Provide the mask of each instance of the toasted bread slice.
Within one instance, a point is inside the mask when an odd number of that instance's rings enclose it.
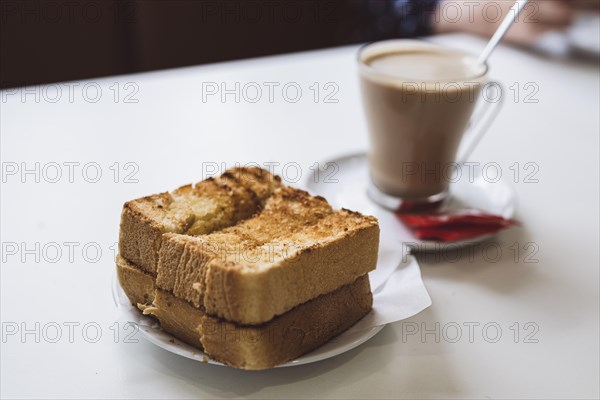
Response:
[[[207,315],[201,310],[163,290],[157,289],[152,306],[145,308],[144,313],[158,318],[163,329],[183,341],[201,349],[212,358],[233,367],[251,370],[267,369],[294,359],[320,346],[349,328],[368,313],[372,307],[372,296],[367,276],[362,276],[355,281],[336,290],[318,297],[293,309],[265,324],[254,326],[243,326]]]
[[[253,168],[234,168],[227,171],[219,177],[214,179],[210,178],[194,185],[184,186],[170,193],[166,192],[130,201],[124,204],[121,219],[119,249],[120,255],[152,275],[156,275],[156,267],[163,234],[169,232],[191,235],[204,234],[233,225],[243,219],[248,218],[261,209],[266,200],[280,184],[280,178],[261,169]]]
[[[305,302],[349,284],[376,267],[379,230],[377,219],[346,210],[334,211],[324,198],[311,196],[304,191],[288,187],[279,187],[271,196],[260,213],[231,227],[206,235],[195,237],[177,234],[165,234],[159,257],[156,283],[158,287],[204,310],[207,314],[241,324],[262,324]]]

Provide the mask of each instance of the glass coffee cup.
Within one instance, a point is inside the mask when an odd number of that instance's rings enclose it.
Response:
[[[478,62],[476,57],[465,53],[422,41],[410,40],[389,40],[363,46],[359,51],[358,60],[362,97],[370,139],[369,162],[371,181],[369,197],[380,205],[393,210],[439,204],[448,197],[451,180],[455,177],[461,161],[465,161],[499,111],[501,104],[501,96],[482,96],[482,90],[500,89],[499,83],[488,81],[488,66]],[[488,99],[474,112],[481,97]]]

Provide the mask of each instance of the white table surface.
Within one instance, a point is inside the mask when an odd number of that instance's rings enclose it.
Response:
[[[341,356],[311,365],[258,372],[248,372],[197,363],[165,352],[137,336],[138,343],[126,343],[123,330],[115,339],[115,313],[110,290],[120,211],[123,201],[201,179],[203,162],[299,163],[306,179],[313,163],[366,149],[367,142],[354,61],[357,46],[93,80],[103,91],[96,104],[82,97],[83,81],[76,85],[70,102],[66,85],[59,101],[51,103],[54,87],[41,88],[39,103],[32,94],[4,92],[1,107],[1,157],[5,174],[14,166],[32,168],[39,161],[42,174],[37,184],[34,175],[4,175],[1,196],[2,267],[1,272],[1,394],[3,398],[209,398],[232,397],[269,398],[586,398],[599,397],[599,66],[575,61],[552,61],[512,48],[500,47],[491,60],[493,75],[509,86],[517,83],[521,89],[519,103],[510,95],[502,113],[472,157],[476,162],[497,162],[512,181],[511,165],[518,161],[522,174],[526,162],[536,163],[538,183],[525,183],[523,174],[513,185],[518,195],[518,218],[524,225],[497,236],[487,260],[498,247],[503,251],[497,262],[486,261],[481,247],[453,262],[449,257],[421,259],[422,273],[434,305],[409,320],[391,325],[366,344]],[[226,82],[230,88],[236,83],[295,82],[304,90],[298,103],[287,103],[277,88],[272,104],[265,93],[259,103],[235,102],[231,94],[223,104],[216,95],[202,102],[202,82]],[[314,102],[310,85],[334,82],[339,88],[337,103]],[[435,39],[476,53],[485,44],[479,39],[458,35]],[[103,174],[97,183],[87,183],[82,175],[82,165],[97,162]],[[537,103],[523,103],[525,83],[538,84]],[[136,163],[138,183],[124,183],[124,164]],[[137,84],[136,103],[124,103],[126,82]],[[540,250],[531,258],[538,263],[526,263],[528,242]],[[64,162],[79,162],[71,183]],[[53,163],[62,165],[62,178],[55,184]],[[110,88],[116,81],[121,90],[115,102]],[[33,332],[21,337],[23,328],[35,332],[38,322],[39,344]],[[34,248],[39,245],[39,259],[23,250]],[[71,260],[66,242],[76,242]],[[122,173],[114,183],[114,162]],[[94,180],[93,163],[85,178]],[[492,344],[498,327],[503,335]],[[515,259],[514,242],[522,249]],[[102,336],[92,344],[99,326]],[[69,339],[69,323],[73,323],[73,334]],[[516,321],[520,334],[515,343]],[[59,325],[62,336],[54,340]],[[469,324],[475,329],[470,341]],[[95,248],[103,250],[96,260]],[[456,339],[457,325],[463,334]]]

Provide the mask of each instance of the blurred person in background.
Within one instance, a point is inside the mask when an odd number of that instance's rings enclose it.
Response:
[[[524,12],[505,36],[505,40],[520,45],[533,45],[544,34],[548,32],[563,31],[569,27],[574,20],[577,9],[594,4],[590,2],[580,2],[569,0],[539,0],[537,1],[530,1]],[[491,37],[502,20],[496,16],[507,15],[514,2],[510,1],[495,1],[485,10],[486,4],[481,4],[481,12],[477,12],[473,4],[481,2],[444,0],[439,3],[440,11],[452,4],[460,8],[461,16],[456,22],[450,18],[439,18],[434,24],[433,33],[443,33],[461,31],[485,37]]]
[[[515,2],[511,0],[272,0],[258,1],[226,0],[149,0],[57,1],[3,0],[0,6],[0,88],[4,88],[168,68],[353,44],[396,38],[417,37],[444,33],[465,32],[489,39]],[[557,36],[568,29],[580,12],[598,12],[600,0],[531,0],[505,37],[505,41],[517,45],[540,50],[539,41],[550,34]]]
[[[359,3],[371,14],[373,19],[369,25],[375,29],[380,29],[383,37],[395,34],[399,37],[423,36],[433,34],[460,32],[470,33],[487,38],[491,37],[513,5],[513,0],[393,0],[389,1],[367,1]],[[578,12],[585,10],[599,12],[600,0],[531,0],[503,39],[508,42],[523,46],[533,46],[545,34],[551,32],[563,32],[571,26]],[[382,29],[387,23],[388,27]]]

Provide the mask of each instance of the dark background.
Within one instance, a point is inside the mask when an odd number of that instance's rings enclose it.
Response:
[[[429,35],[430,21],[436,0],[271,0],[0,0],[0,89],[137,72],[299,51],[379,40],[396,37]],[[581,5],[598,11],[600,0],[570,0]],[[409,13],[399,13],[397,4],[408,4]],[[593,60],[597,64],[597,54]]]
[[[258,1],[230,0],[212,1],[190,0],[154,0],[36,1],[2,0],[0,10],[0,87],[5,88],[144,71],[312,49],[401,36],[376,15],[385,14],[386,2],[379,1],[309,0],[276,0]]]

